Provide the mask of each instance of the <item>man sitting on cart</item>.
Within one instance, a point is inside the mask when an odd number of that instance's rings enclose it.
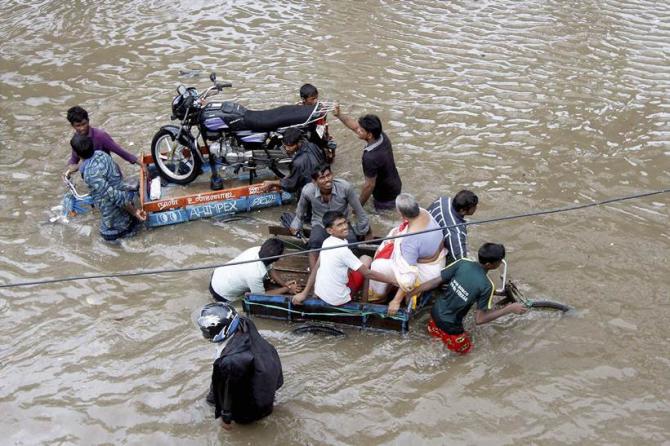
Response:
[[[377,251],[371,269],[393,275],[400,286],[388,307],[389,315],[395,315],[406,296],[406,292],[420,284],[439,276],[442,269],[445,265],[445,252],[442,242],[442,234],[437,223],[427,210],[420,207],[414,196],[407,193],[402,193],[396,197],[396,208],[402,220],[401,224],[390,232],[388,236],[407,235],[407,236],[384,241]],[[372,281],[370,285],[370,300],[385,300],[389,287],[385,284]]]
[[[290,230],[295,236],[302,227],[303,220],[310,208],[312,213],[311,222],[312,227],[308,245],[310,249],[318,249],[329,235],[324,227],[322,219],[327,211],[340,211],[347,219],[350,207],[353,209],[357,219],[357,224],[349,228],[346,239],[351,242],[362,240],[370,231],[368,216],[360,203],[359,198],[352,184],[342,179],[333,177],[330,165],[322,164],[315,169],[311,176],[312,181],[304,187],[297,205],[296,214],[290,226]],[[314,267],[319,256],[316,252],[309,253],[310,267]]]
[[[493,297],[495,289],[493,282],[487,276],[488,271],[495,270],[501,265],[505,255],[505,249],[502,244],[484,243],[478,251],[479,263],[465,258],[452,263],[442,270],[441,276],[422,284],[410,292],[413,294],[431,290],[442,285],[441,290],[431,310],[431,317],[427,328],[429,333],[433,336],[441,339],[448,349],[460,354],[466,354],[472,349],[472,343],[469,333],[464,330],[463,321],[472,305],[477,304],[475,312],[475,323],[478,325],[490,322],[500,317],[511,313],[522,314],[528,310],[523,303],[513,303],[498,309],[493,309]]]
[[[347,246],[347,237],[350,231],[348,222],[344,214],[339,211],[328,211],[323,216],[323,225],[330,236],[322,243],[322,248],[333,248],[322,251],[317,262],[311,272],[304,290],[293,297],[292,302],[297,305],[304,301],[314,285],[315,295],[328,304],[337,306],[345,304],[352,300],[352,295],[363,289],[362,301],[367,301],[367,280],[374,280],[397,285],[393,277],[368,269],[373,259],[364,255],[358,259]]]

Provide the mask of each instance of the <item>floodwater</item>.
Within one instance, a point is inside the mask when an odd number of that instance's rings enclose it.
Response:
[[[670,5],[660,1],[499,1],[249,2],[161,1],[87,2],[5,0],[0,7],[0,283],[69,276],[220,263],[266,238],[265,226],[287,209],[262,210],[234,223],[206,220],[146,231],[114,245],[101,241],[94,213],[74,218],[67,224],[49,222],[50,208],[59,204],[71,130],[64,116],[68,107],[79,103],[90,112],[92,124],[103,128],[130,151],[148,150],[154,132],[169,121],[169,104],[178,83],[207,87],[207,76],[183,78],[178,70],[215,71],[235,86],[224,94],[255,110],[295,102],[302,82],[316,83],[323,98],[338,99],[349,114],[378,113],[392,142],[405,189],[425,203],[468,187],[481,197],[475,220],[559,207],[666,188],[670,182]],[[222,431],[205,399],[214,348],[200,337],[192,316],[208,300],[208,271],[117,279],[102,279],[0,290],[0,430],[1,444],[529,444],[670,444],[669,227],[667,194],[584,210],[470,227],[471,246],[495,240],[507,245],[511,273],[528,297],[557,299],[578,309],[568,317],[536,312],[474,328],[475,350],[466,357],[454,357],[425,334],[422,320],[408,337],[348,330],[345,338],[292,335],[286,324],[258,319],[258,328],[278,348],[286,375],[273,415],[254,425]],[[360,141],[331,116],[331,130],[339,144],[335,173],[361,186]],[[395,220],[390,213],[371,217],[377,233],[384,233]],[[138,172],[120,160],[128,176]]]

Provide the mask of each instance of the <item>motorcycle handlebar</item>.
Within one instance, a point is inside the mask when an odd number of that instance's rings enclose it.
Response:
[[[220,90],[224,88],[227,88],[232,87],[232,83],[227,82],[225,83],[216,83],[216,87],[219,91]]]

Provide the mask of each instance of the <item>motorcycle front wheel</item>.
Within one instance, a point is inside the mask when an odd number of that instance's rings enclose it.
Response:
[[[160,176],[169,182],[184,185],[189,184],[200,174],[202,162],[198,155],[194,153],[192,149],[179,143],[171,132],[162,128],[155,135],[152,141],[151,148],[151,152],[155,165],[158,170]]]

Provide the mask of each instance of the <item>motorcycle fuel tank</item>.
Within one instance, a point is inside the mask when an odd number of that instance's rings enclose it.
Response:
[[[230,124],[243,119],[245,108],[234,102],[225,101],[223,102],[212,102],[207,104],[201,112],[200,121],[205,132],[205,136],[209,139],[216,139],[220,134],[228,129]]]

